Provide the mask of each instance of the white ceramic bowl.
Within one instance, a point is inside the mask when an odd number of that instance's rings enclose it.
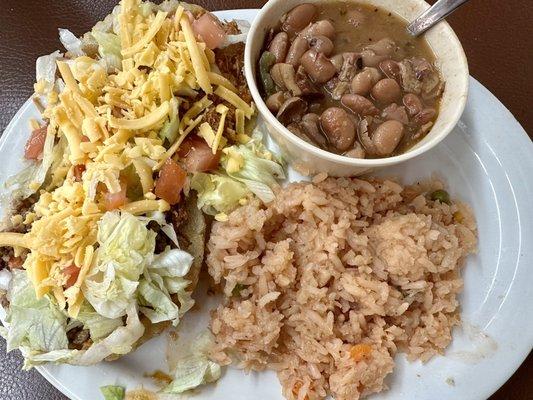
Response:
[[[404,154],[383,159],[355,159],[342,156],[317,148],[294,135],[282,125],[268,109],[258,89],[256,81],[256,66],[264,41],[265,36],[269,29],[278,23],[283,14],[302,2],[297,0],[270,0],[259,12],[252,24],[247,39],[245,53],[245,72],[249,88],[260,113],[264,120],[271,135],[280,147],[286,158],[293,166],[310,173],[326,172],[334,176],[346,176],[359,174],[374,168],[389,166],[408,160],[429,150],[446,137],[457,123],[465,107],[468,89],[468,67],[466,57],[458,39],[448,23],[442,21],[425,34],[425,38],[436,56],[436,64],[445,83],[445,87],[442,98],[438,117],[433,127],[426,137]],[[369,4],[390,11],[408,21],[412,21],[430,5],[421,0],[353,0],[359,4]],[[311,3],[318,3],[325,0],[306,0]]]

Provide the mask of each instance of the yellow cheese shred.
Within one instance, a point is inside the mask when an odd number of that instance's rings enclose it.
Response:
[[[224,128],[226,116],[229,111],[228,107],[222,104],[218,104],[216,108],[216,111],[221,114],[221,118],[220,119],[218,128],[213,143],[212,149],[212,153],[215,154],[218,150],[221,141]]]
[[[149,44],[158,32],[161,27],[162,26],[167,15],[167,12],[159,11],[156,16],[150,27],[143,37],[132,46],[122,50],[121,52],[124,57],[130,57],[134,54],[140,52],[143,48]]]
[[[205,122],[199,126],[198,135],[204,139],[208,145],[209,147],[213,148],[215,140],[216,135],[213,129],[209,123]]]
[[[180,21],[184,11],[184,7],[180,5],[179,5],[176,10],[174,17],[174,28],[176,32],[178,32],[180,28]]]
[[[237,135],[241,135],[245,134],[244,123],[245,116],[243,110],[239,109],[235,109],[235,124]]]
[[[170,106],[168,101],[166,101],[160,105],[160,106],[150,113],[140,118],[136,119],[121,119],[111,116],[110,115],[109,122],[110,126],[114,128],[121,129],[138,130],[145,129],[149,129],[155,126],[163,120],[168,114],[170,110]]]
[[[82,96],[81,90],[80,89],[67,63],[63,61],[57,61],[57,65],[63,79],[67,87],[74,93],[76,93]]]
[[[213,92],[211,84],[204,64],[204,60],[200,52],[200,49],[197,43],[188,18],[182,17],[180,22],[187,46],[191,59],[193,68],[199,85],[206,94],[210,94]]]
[[[153,188],[154,184],[152,176],[152,170],[148,164],[141,158],[136,158],[132,162],[139,177],[143,190],[143,194],[150,192]]]
[[[159,199],[161,200],[141,200],[129,203],[123,206],[122,209],[123,211],[128,212],[134,215],[144,214],[144,213],[156,211],[164,212],[170,210],[170,206],[165,200]]]
[[[213,72],[208,72],[208,76],[212,84],[222,86],[235,93],[239,92],[238,91],[236,87],[226,78],[221,75],[218,74]]]
[[[210,101],[206,95],[203,98],[193,104],[191,108],[184,114],[180,122],[179,129],[182,133],[185,129],[186,125],[190,125],[195,117],[212,104],[211,99]]]
[[[7,232],[0,232],[0,247],[15,247],[30,248],[30,244],[27,236],[21,233]]]
[[[253,116],[254,112],[253,108],[249,105],[236,94],[229,90],[223,86],[219,85],[214,93],[221,98],[234,106],[238,109],[242,110],[247,118],[251,118]]]
[[[72,318],[76,318],[78,315],[82,304],[84,299],[81,292],[81,287],[89,271],[94,255],[94,246],[86,246],[84,249],[83,261],[80,265],[80,271],[78,275],[77,279],[74,285],[66,290],[65,293],[69,306],[68,311],[68,315]]]

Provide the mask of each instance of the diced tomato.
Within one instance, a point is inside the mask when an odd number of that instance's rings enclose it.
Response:
[[[209,49],[214,49],[220,46],[223,42],[226,36],[226,34],[223,29],[219,20],[214,16],[210,13],[205,13],[199,18],[194,21],[192,27],[195,34],[200,37],[202,41],[206,44]]]
[[[127,191],[127,186],[125,182],[121,182],[121,191],[116,193],[104,192],[104,204],[107,211],[118,209],[126,203],[127,197],[126,193]]]
[[[81,164],[77,165],[75,165],[73,169],[73,175],[76,182],[80,182],[82,180],[82,176],[85,171],[86,168],[85,165]]]
[[[213,154],[211,149],[203,139],[195,135],[187,138],[181,145],[178,153],[182,166],[189,172],[201,172],[215,169],[218,167],[221,155],[221,151],[219,151],[215,154]]]
[[[173,205],[178,203],[180,199],[180,193],[185,184],[187,175],[186,171],[179,166],[174,160],[168,159],[163,166],[155,183],[155,192],[156,196],[166,201],[170,204]]]
[[[67,276],[67,281],[64,288],[68,288],[72,286],[76,283],[80,270],[80,268],[75,265],[70,265],[62,270],[63,274]]]
[[[84,135],[82,135],[81,140],[81,142],[88,142],[90,141],[88,137]]]
[[[23,262],[23,261],[21,257],[11,257],[8,261],[8,268],[11,270],[18,269],[22,268]]]
[[[46,138],[47,130],[47,125],[43,126],[43,127],[33,130],[31,135],[25,146],[25,158],[30,160],[35,160],[39,158],[42,154]]]

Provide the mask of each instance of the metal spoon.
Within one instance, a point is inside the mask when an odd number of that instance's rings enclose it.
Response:
[[[469,0],[438,0],[436,3],[424,12],[407,26],[407,29],[410,34],[414,36],[418,36],[452,13],[456,9],[461,5],[467,2]]]

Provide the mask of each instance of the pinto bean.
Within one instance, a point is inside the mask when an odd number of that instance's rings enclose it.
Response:
[[[317,36],[322,35],[327,37],[333,41],[335,34],[335,28],[329,20],[321,20],[309,25],[305,29],[301,31],[299,35],[307,39]]]
[[[289,40],[287,32],[279,32],[273,39],[271,42],[268,50],[276,57],[276,63],[280,63],[284,62],[286,57],[289,46]]]
[[[369,71],[369,72],[372,76],[372,80],[374,86],[383,76],[380,71],[376,68],[372,67],[366,67],[362,70],[365,71]]]
[[[368,99],[360,95],[356,94],[344,94],[341,99],[341,103],[355,113],[361,116],[374,115],[380,112],[375,105]]]
[[[292,43],[288,51],[285,62],[292,65],[296,67],[300,64],[301,59],[304,53],[309,49],[309,45],[307,40],[298,36]]]
[[[386,78],[377,82],[372,89],[371,92],[372,97],[379,102],[385,104],[389,104],[395,101],[400,97],[401,93],[401,89],[398,83],[394,79]]]
[[[374,145],[374,151],[380,156],[386,156],[391,154],[395,150],[403,135],[404,128],[403,124],[395,120],[390,120],[384,122],[376,128],[371,139]]]
[[[382,72],[389,78],[393,79],[398,80],[400,76],[400,69],[399,65],[396,61],[389,59],[383,61],[379,63],[379,67]]]
[[[356,74],[351,83],[351,92],[358,95],[365,96],[369,94],[371,90],[375,83],[373,77],[372,71],[367,69],[360,72],[360,73]]]
[[[334,49],[334,45],[332,41],[327,37],[323,35],[318,35],[309,39],[309,46],[317,51],[317,52],[325,54],[327,56],[331,55]]]
[[[320,117],[320,123],[323,131],[329,140],[330,143],[337,149],[341,151],[346,151],[351,147],[354,141],[356,129],[355,125],[347,112],[341,108],[335,107],[330,107],[324,111]]]
[[[388,38],[383,38],[377,42],[370,45],[366,46],[366,48],[375,52],[375,54],[383,56],[390,56],[394,51],[396,47],[395,42],[392,40]]]
[[[335,75],[336,71],[335,66],[331,62],[325,55],[321,53],[317,53],[315,49],[309,49],[301,58],[301,64],[304,68],[307,73],[311,78],[314,82],[321,83],[325,83]]]
[[[363,64],[366,67],[375,67],[379,65],[379,63],[383,61],[389,57],[387,55],[383,55],[377,54],[374,50],[368,49],[364,49],[361,53]]]
[[[350,150],[343,154],[344,156],[352,158],[363,159],[365,158],[365,152],[362,146],[359,142],[355,142],[354,144],[354,148]]]
[[[408,93],[403,96],[403,103],[406,108],[408,113],[411,117],[416,115],[417,114],[421,111],[422,111],[423,107],[422,101],[420,100],[418,96],[412,93]]]
[[[299,5],[295,7],[286,14],[282,21],[282,30],[286,32],[291,36],[297,33],[307,26],[312,21],[315,16],[317,11],[315,6],[309,3],[305,3]]]

